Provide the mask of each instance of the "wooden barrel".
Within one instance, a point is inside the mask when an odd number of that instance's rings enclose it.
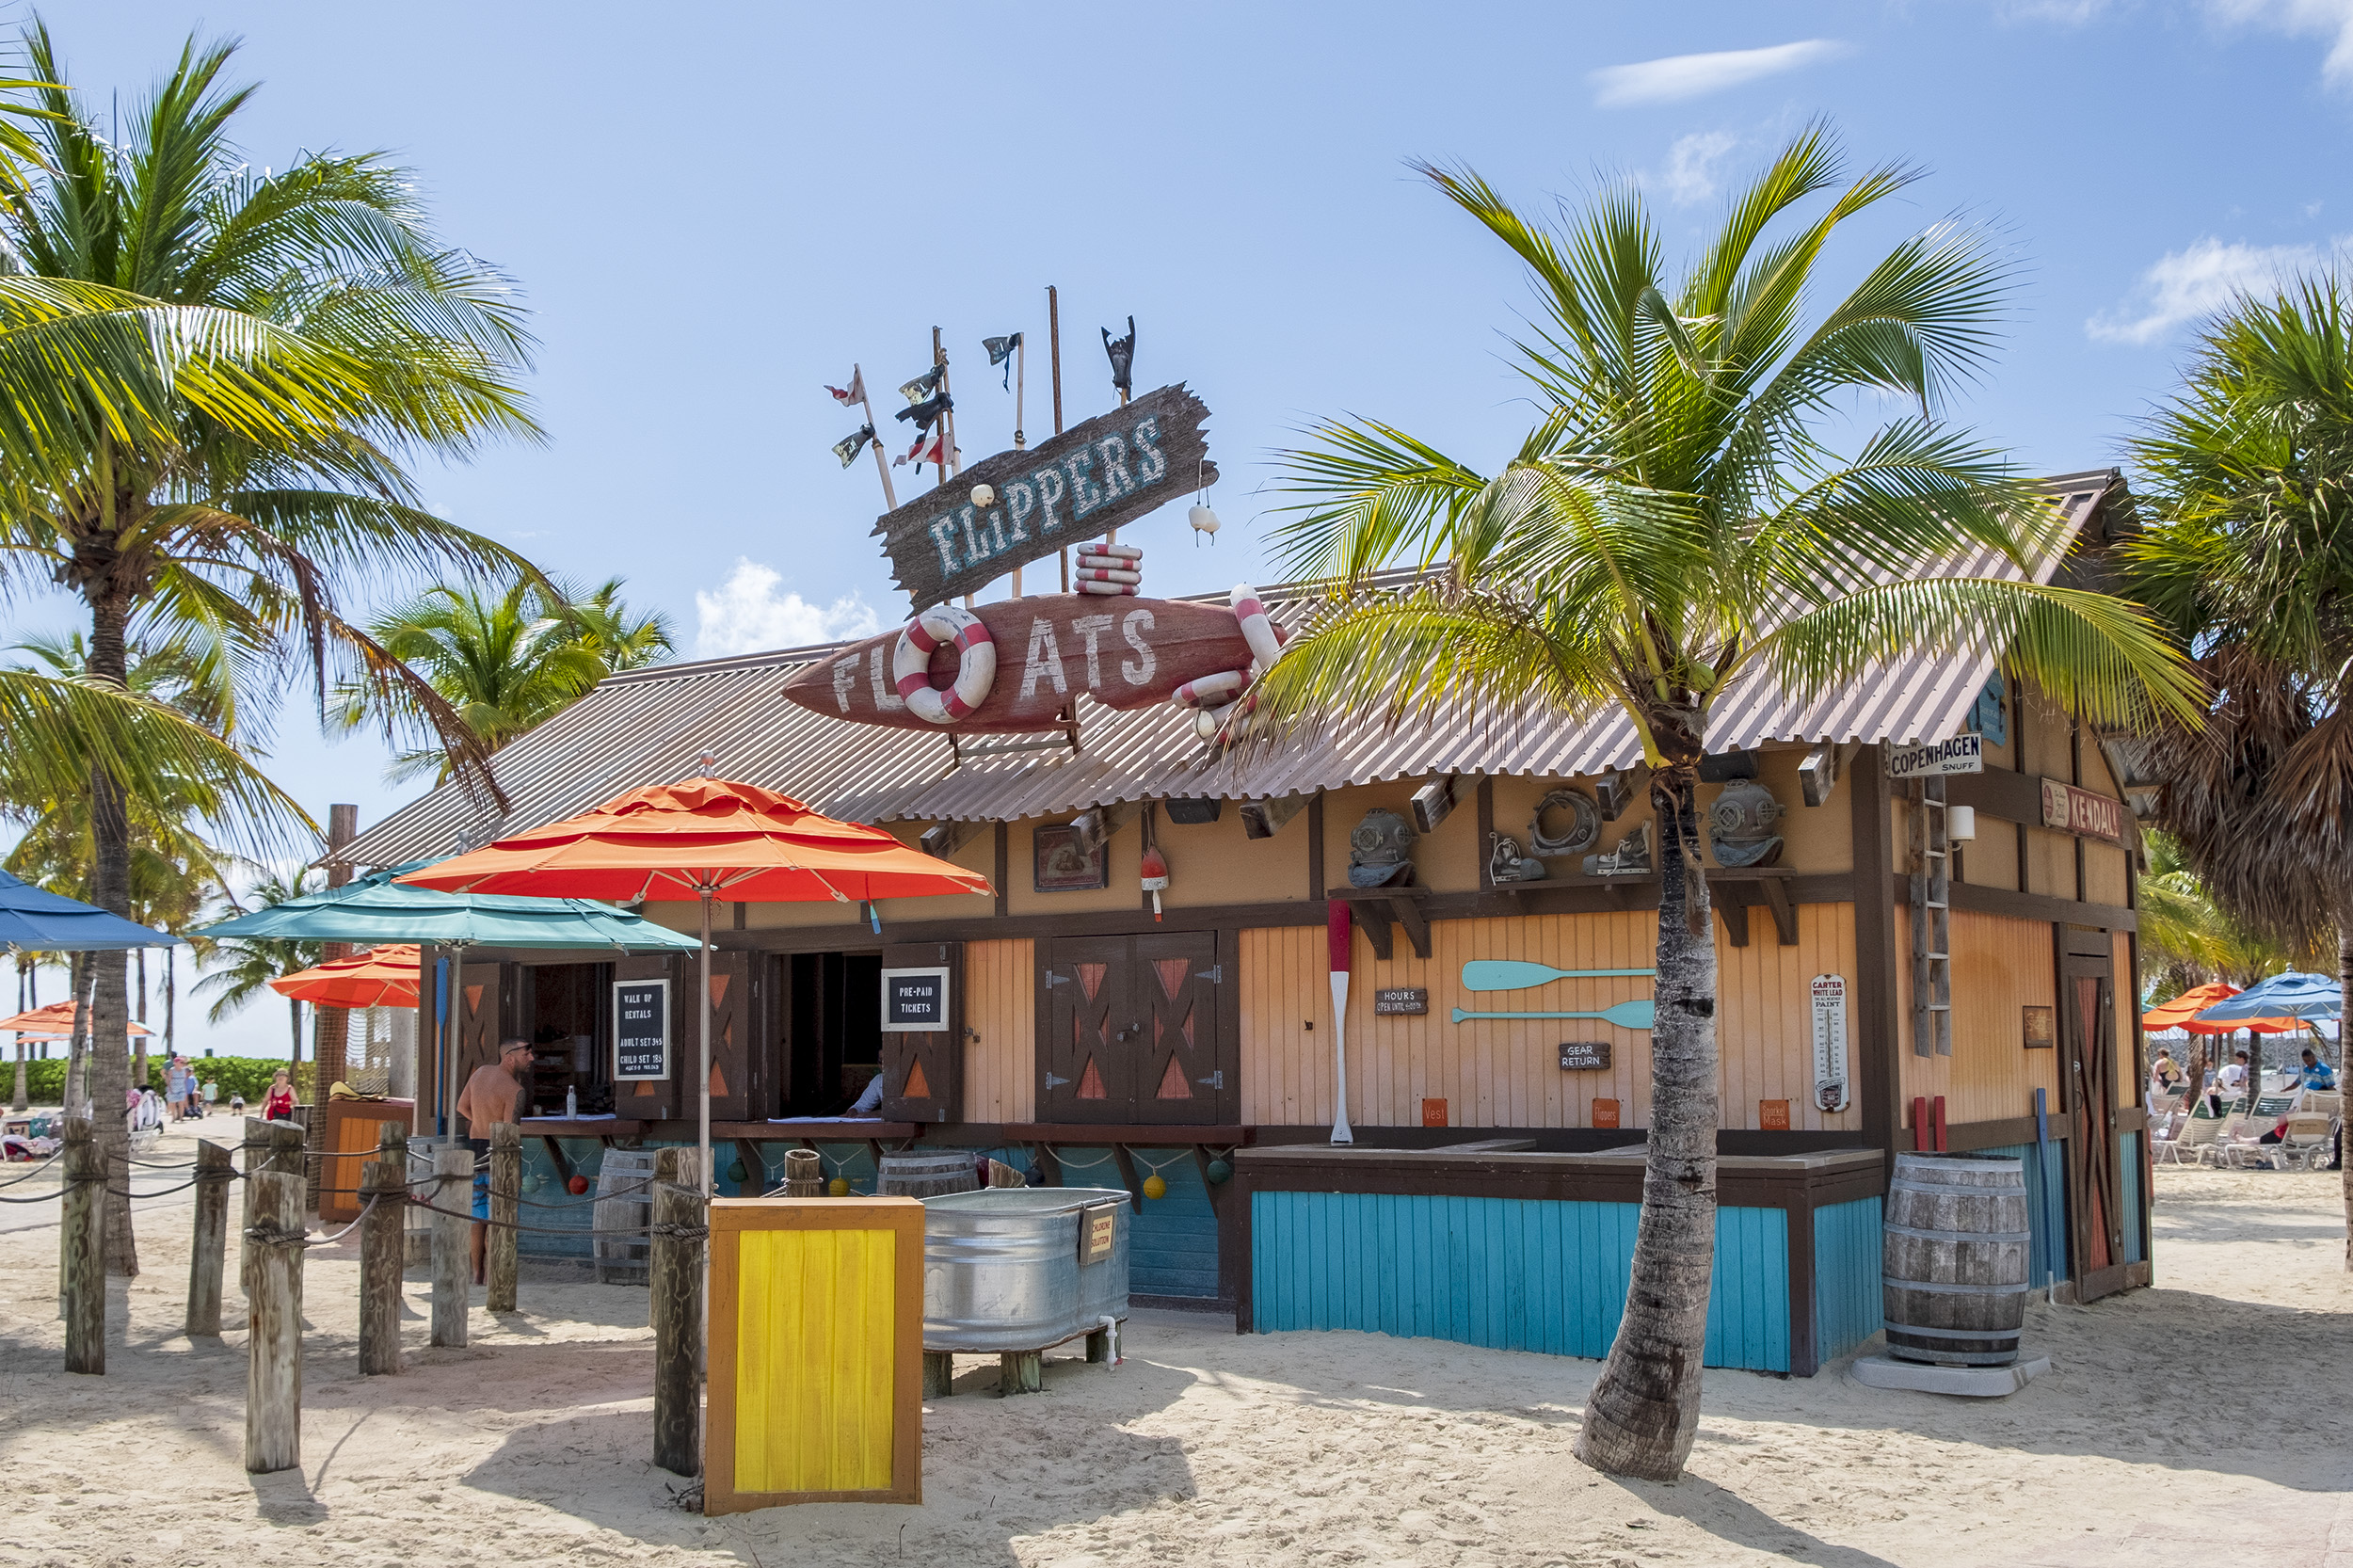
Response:
[[[1885,1206],[1882,1252],[1884,1309],[1888,1353],[1895,1358],[1935,1364],[2001,1367],[2016,1361],[2028,1287],[2029,1219],[2022,1162],[2018,1159],[1898,1153]]]
[[[976,1156],[970,1151],[886,1154],[881,1160],[877,1194],[922,1198],[978,1190]]]

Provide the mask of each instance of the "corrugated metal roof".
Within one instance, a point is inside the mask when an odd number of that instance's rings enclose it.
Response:
[[[345,853],[363,867],[447,856],[507,832],[560,819],[636,786],[694,776],[701,754],[714,755],[721,774],[787,792],[830,814],[856,821],[1013,820],[1065,814],[1113,802],[1187,794],[1251,798],[1453,773],[1562,777],[1592,775],[1640,761],[1640,744],[1626,718],[1611,710],[1577,722],[1550,712],[1462,712],[1393,726],[1346,720],[1277,753],[1242,759],[1215,758],[1193,734],[1189,713],[1165,704],[1121,713],[1089,705],[1082,712],[1082,745],[955,759],[947,736],[855,724],[807,711],[777,695],[791,675],[845,645],[829,645],[661,666],[618,675],[496,755],[495,769],[512,807],[504,817],[484,809],[455,786],[442,786],[367,829]],[[1759,675],[1744,679],[1718,703],[1710,737],[1713,750],[1743,749],[1772,742],[1903,742],[1956,734],[1993,665],[1991,654],[1937,654],[1907,660],[1814,700],[1794,700]],[[2044,481],[2062,507],[2071,537],[2093,519],[2103,496],[2121,483],[2114,471],[2094,471]],[[1271,615],[1289,625],[1303,620],[1322,590],[1295,585],[1263,591]],[[1992,553],[1945,565],[1955,574],[2014,575],[2016,569]]]

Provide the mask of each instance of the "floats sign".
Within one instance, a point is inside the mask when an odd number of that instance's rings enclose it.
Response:
[[[1177,496],[1214,482],[1219,472],[1206,456],[1206,407],[1181,382],[1147,394],[1028,450],[999,453],[881,519],[875,524],[899,583],[919,611],[978,589],[1013,569],[1134,520]],[[972,498],[985,486],[986,504]]]

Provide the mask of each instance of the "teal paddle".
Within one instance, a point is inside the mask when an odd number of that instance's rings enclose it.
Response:
[[[1537,986],[1558,979],[1577,978],[1655,977],[1655,968],[1561,969],[1531,962],[1514,961],[1474,961],[1464,964],[1461,982],[1465,989],[1475,991],[1511,990]]]
[[[1646,1031],[1653,1027],[1656,1010],[1654,1000],[1642,1000],[1624,1002],[1601,1011],[1471,1012],[1457,1008],[1452,1010],[1452,1020],[1456,1023],[1477,1019],[1527,1020],[1550,1019],[1598,1019],[1625,1029]]]

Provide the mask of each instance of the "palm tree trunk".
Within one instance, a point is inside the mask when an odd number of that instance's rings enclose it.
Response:
[[[165,972],[163,985],[165,1049],[168,1059],[176,1054],[175,1013],[176,1009],[176,951],[168,946],[165,951]]]
[[[11,1111],[22,1112],[29,1109],[25,1043],[21,1032],[16,1037],[16,1056]],[[26,1000],[31,967],[29,954],[19,954],[18,961],[20,988],[19,1014],[28,1010]]]
[[[118,951],[93,953],[91,1082],[96,1141],[108,1179],[104,1202],[106,1269],[110,1275],[136,1276],[138,1267],[127,1187],[129,1135],[124,1111],[129,1076],[127,954]],[[125,793],[120,782],[101,767],[91,775],[92,872],[91,903],[126,920],[130,915],[130,837]],[[87,666],[91,676],[123,684],[127,680],[127,598],[112,593],[91,595],[91,634]]]
[[[1699,860],[1693,796],[1698,745],[1653,779],[1660,886],[1656,984],[1657,1015],[1651,1035],[1653,1092],[1643,1192],[1625,1312],[1606,1365],[1592,1392],[1574,1452],[1584,1463],[1609,1473],[1668,1481],[1678,1478],[1696,1436],[1717,1205],[1716,1157],[1718,1112],[1717,966],[1707,889]]]
[[[2346,1049],[2348,1015],[2353,1013],[2353,927],[2340,930],[2340,966],[2341,1003],[2338,1059],[2334,1064],[2337,1088],[2341,1097],[2353,1093],[2353,1073],[2348,1073],[2348,1062],[2353,1062],[2353,1054]],[[2343,1119],[2340,1115],[2337,1150],[2347,1224],[2345,1269],[2353,1272],[2353,1170],[2347,1170],[2344,1155]]]
[[[298,1071],[301,1060],[302,1003],[299,999],[290,999],[291,1032],[292,1039],[289,1070],[290,1082],[294,1080]]]

